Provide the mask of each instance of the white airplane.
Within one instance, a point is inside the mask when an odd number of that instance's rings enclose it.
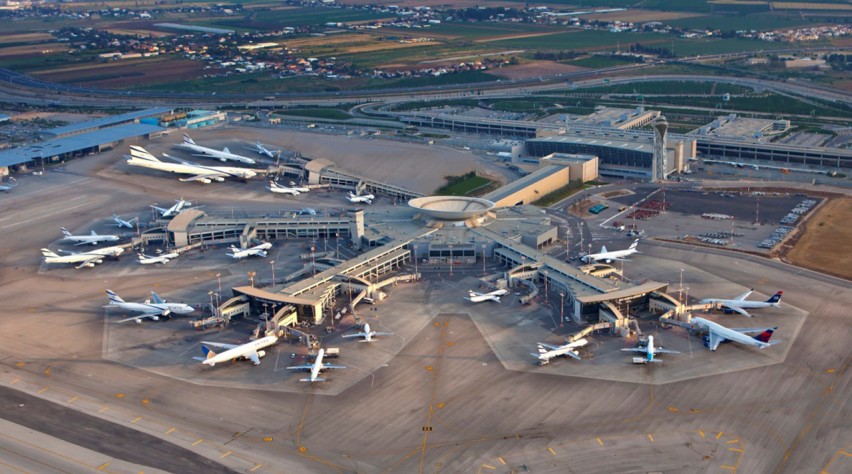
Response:
[[[204,357],[194,357],[195,360],[201,361],[203,365],[215,366],[215,364],[240,359],[246,359],[251,361],[255,366],[260,364],[260,359],[266,355],[266,351],[260,350],[273,345],[279,340],[276,335],[271,335],[240,345],[236,345],[223,343],[202,341],[201,346]],[[214,352],[209,346],[217,348],[225,349],[224,352],[218,353]]]
[[[621,351],[636,352],[644,353],[644,357],[640,357],[634,358],[634,363],[641,363],[662,362],[662,359],[655,359],[655,355],[664,353],[671,354],[676,354],[680,353],[679,351],[669,350],[654,345],[654,338],[651,334],[648,338],[647,346],[645,347],[622,348]]]
[[[50,264],[55,263],[79,263],[75,268],[79,269],[85,267],[92,268],[97,264],[102,263],[105,257],[116,257],[124,251],[124,248],[115,246],[92,250],[87,252],[79,253],[71,253],[67,255],[59,255],[48,249],[42,247],[41,251],[44,258],[44,263]]]
[[[375,196],[371,194],[357,195],[349,191],[347,198],[351,203],[365,203],[370,205],[375,198]]]
[[[390,332],[383,332],[371,331],[369,323],[365,323],[363,331],[355,334],[345,335],[341,336],[344,338],[363,337],[364,339],[358,342],[365,342],[369,343],[373,341],[373,337],[378,336],[389,336],[394,334]]]
[[[783,291],[779,291],[766,301],[747,301],[746,298],[754,291],[752,289],[730,300],[709,298],[700,300],[700,304],[712,304],[716,305],[727,313],[738,313],[747,317],[753,317],[744,309],[753,309],[771,307],[779,307]]]
[[[500,302],[500,297],[505,295],[509,293],[509,291],[505,289],[501,289],[488,293],[480,293],[469,290],[469,297],[464,298],[474,303],[478,303],[486,301],[494,301],[498,303]]]
[[[584,346],[589,342],[585,338],[560,346],[556,346],[543,343],[537,343],[538,350],[538,354],[530,354],[538,358],[541,365],[545,365],[549,363],[550,359],[561,356],[568,356],[580,360],[579,352],[576,349]]]
[[[319,378],[320,372],[327,369],[345,369],[345,366],[323,363],[324,349],[320,349],[313,364],[300,365],[287,367],[287,369],[296,370],[310,370],[310,377],[300,379],[301,382],[322,382],[327,379]]]
[[[142,319],[149,318],[155,321],[162,317],[170,317],[171,313],[180,314],[188,314],[194,311],[193,307],[189,305],[181,303],[170,303],[160,298],[158,294],[151,291],[152,300],[147,300],[143,303],[137,303],[127,302],[111,290],[107,289],[106,293],[109,299],[109,304],[104,306],[104,308],[116,308],[122,310],[141,313],[140,315],[117,321],[118,322],[134,321],[140,324]]]
[[[197,152],[193,155],[208,157],[218,159],[223,162],[228,161],[236,161],[249,164],[254,164],[257,162],[253,159],[232,153],[227,147],[220,151],[211,148],[198,145],[187,134],[183,134],[183,143],[176,145]]]
[[[125,220],[120,217],[114,213],[111,215],[115,225],[120,228],[127,228],[132,229],[136,226],[134,224],[140,219],[137,217],[132,218],[134,219],[129,220]]]
[[[782,341],[769,341],[777,327],[767,328],[728,328],[717,323],[698,317],[693,317],[691,320],[694,327],[700,331],[709,333],[704,338],[704,344],[711,351],[715,351],[718,347],[720,343],[730,341],[762,349]],[[757,333],[757,336],[751,336],[752,333]]]
[[[280,154],[280,151],[273,151],[268,149],[264,147],[262,143],[258,139],[254,147],[246,147],[249,149],[258,153],[258,154],[266,156],[270,158],[275,158],[276,154]]]
[[[606,247],[602,245],[601,252],[598,253],[585,255],[582,260],[588,263],[604,260],[607,264],[615,260],[624,260],[624,257],[637,253],[639,253],[637,249],[639,239],[636,239],[627,250],[607,251]]]
[[[296,212],[300,215],[317,215],[316,210],[315,210],[311,208],[303,208],[297,211]]]
[[[17,182],[11,182],[8,184],[3,185],[5,184],[0,183],[0,191],[10,192],[13,188],[17,186]]]
[[[138,263],[143,265],[160,263],[165,264],[169,262],[170,260],[178,258],[179,254],[176,252],[170,252],[168,253],[162,254],[154,256],[149,256],[142,253],[138,253]]]
[[[251,256],[257,256],[264,257],[268,256],[266,251],[272,247],[272,243],[266,242],[265,243],[246,249],[239,249],[232,245],[230,248],[233,253],[227,254],[235,259],[240,259],[245,258]]]
[[[270,191],[274,193],[285,194],[289,194],[295,196],[300,194],[304,191],[300,191],[300,189],[305,189],[305,193],[307,190],[307,188],[301,188],[287,187],[279,184],[273,181],[269,181],[269,186],[265,187]]]
[[[150,207],[156,210],[160,213],[161,217],[173,217],[180,213],[184,209],[189,207],[193,203],[181,199],[180,200],[176,200],[176,204],[169,208],[165,208],[159,207],[155,205],[150,205]]]
[[[209,185],[212,181],[222,182],[227,178],[249,179],[257,175],[257,172],[247,168],[220,166],[206,166],[172,157],[164,154],[165,157],[178,161],[174,162],[163,161],[148,152],[143,148],[135,145],[130,147],[131,153],[129,157],[125,155],[127,165],[138,166],[178,174],[193,175],[187,178],[178,178],[183,182],[198,181]]]
[[[62,226],[61,230],[64,236],[61,240],[66,241],[70,241],[77,242],[73,245],[86,245],[84,244],[96,245],[102,242],[116,242],[121,239],[115,235],[99,235],[93,230],[90,235],[73,235],[66,229]]]

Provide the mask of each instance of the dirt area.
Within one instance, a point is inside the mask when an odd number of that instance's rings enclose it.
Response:
[[[636,194],[629,190],[617,190],[615,191],[614,191],[603,193],[603,196],[609,199],[624,196]]]
[[[9,43],[28,42],[50,41],[56,38],[52,35],[47,33],[25,33],[19,34],[0,35],[0,45]]]
[[[90,86],[110,88],[122,88],[147,84],[195,78],[203,74],[203,64],[195,61],[180,59],[154,59],[128,60],[89,64],[37,72],[32,74],[41,79],[53,82],[83,84]]]
[[[591,217],[594,215],[587,211],[595,205],[602,202],[598,200],[588,199],[582,199],[584,200],[575,203],[571,205],[568,209],[570,213],[579,217]]]
[[[549,31],[542,33],[530,33],[512,34],[495,36],[476,40],[475,43],[484,43],[507,40],[514,39],[519,39],[532,37],[536,37],[547,36],[565,33],[562,31]]]
[[[565,73],[570,73],[587,70],[587,68],[576,66],[563,64],[547,61],[534,61],[514,66],[505,66],[501,68],[487,71],[493,75],[506,78],[511,80],[550,75]]]
[[[397,49],[418,47],[425,46],[435,46],[443,43],[433,41],[431,42],[422,42],[408,43],[390,42],[376,43],[359,46],[348,47],[343,50],[347,53],[359,53],[377,51]]]
[[[376,40],[370,35],[364,34],[349,34],[345,35],[338,35],[319,37],[312,37],[292,39],[285,40],[283,43],[288,47],[295,48],[300,48],[310,46],[328,46],[338,44],[368,43]]]
[[[449,1],[443,0],[402,0],[398,1],[392,0],[344,0],[337,3],[348,5],[396,5],[400,7],[407,7],[411,8],[420,6],[437,7],[435,6],[463,9],[464,8],[471,8],[481,6],[483,2],[476,0],[453,0]],[[524,2],[514,1],[501,1],[487,1],[487,7],[501,7],[524,8]]]
[[[698,16],[703,15],[697,13],[675,12],[636,10],[631,10],[594,14],[584,16],[585,19],[593,20],[608,21],[642,22],[661,21],[673,20]]]
[[[7,57],[22,56],[27,57],[41,54],[56,53],[69,50],[67,44],[55,43],[40,43],[42,44],[25,45],[0,48],[0,57]]]
[[[102,117],[102,115],[76,114],[72,113],[36,112],[22,112],[24,113],[15,114],[12,118],[13,121],[19,121],[38,119],[36,118],[72,123],[78,123]]]
[[[815,214],[807,222],[801,236],[792,250],[786,255],[785,259],[795,265],[820,271],[847,279],[852,280],[852,253],[848,252],[848,242],[852,241],[852,227],[848,224],[852,216],[852,198],[845,197],[831,200],[820,207]]]

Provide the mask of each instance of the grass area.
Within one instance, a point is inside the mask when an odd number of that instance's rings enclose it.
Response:
[[[826,107],[817,106],[788,97],[774,94],[767,94],[762,96],[752,97],[732,97],[730,101],[724,104],[719,112],[724,114],[728,110],[736,110],[768,113],[808,115],[813,112],[818,115],[852,117],[852,111]],[[661,105],[679,105],[695,107],[707,107],[712,108],[722,103],[721,99],[716,97],[697,97],[658,96],[645,98],[645,103],[652,106]]]
[[[445,74],[438,76],[429,76],[392,80],[384,80],[379,83],[367,85],[365,89],[375,89],[392,87],[397,88],[402,88],[419,87],[441,85],[465,84],[496,81],[500,78],[482,71],[464,71],[462,72]]]
[[[535,24],[531,23],[443,23],[431,26],[425,33],[451,36],[471,40],[508,35],[515,35],[530,34],[562,31],[561,28]],[[400,34],[411,35],[412,30],[397,30]]]
[[[743,15],[739,16],[729,15],[711,15],[666,21],[665,23],[674,27],[718,29],[725,31],[750,30],[763,31],[782,28],[789,28],[818,23],[820,21],[796,15],[760,14],[762,15]]]
[[[631,84],[620,84],[609,86],[589,88],[583,88],[582,93],[621,94],[662,94],[681,95],[692,94],[696,95],[711,94],[716,94],[720,95],[725,93],[738,94],[752,93],[752,88],[724,83],[718,83],[708,80],[707,82],[689,81],[669,81],[639,82]]]
[[[837,252],[837,248],[843,248],[852,238],[852,227],[847,224],[852,217],[852,198],[844,197],[826,202],[809,220],[802,236],[786,256],[789,261],[796,265],[821,271],[852,280],[852,252]]]
[[[594,55],[589,57],[588,57],[566,62],[566,64],[596,69],[612,67],[633,63],[633,61],[614,56]]]
[[[212,22],[215,25],[238,28],[267,30],[271,31],[286,27],[295,27],[321,25],[328,23],[341,23],[389,18],[396,18],[393,14],[354,9],[308,8],[296,8],[292,9],[270,10],[253,9],[248,11],[243,18],[230,18],[218,19]]]
[[[580,181],[572,181],[566,185],[542,197],[530,204],[542,207],[547,207],[580,191],[594,186],[593,182],[583,183]]]
[[[471,195],[477,191],[485,188],[492,184],[492,180],[484,177],[478,176],[473,171],[460,176],[450,176],[444,177],[449,183],[435,191],[435,195],[441,195],[464,196]]]
[[[426,100],[400,103],[393,106],[393,111],[405,111],[423,109],[448,106],[455,107],[475,107],[479,105],[480,101],[476,99],[447,99],[443,100],[425,101]]]
[[[509,39],[487,43],[494,47],[510,49],[522,49],[547,51],[570,50],[615,50],[619,44],[625,47],[629,44],[634,43],[650,44],[656,42],[663,42],[667,45],[669,37],[659,34],[644,34],[627,32],[617,33],[611,33],[607,31],[585,30],[577,30],[551,35]]]
[[[337,109],[323,108],[305,108],[303,109],[288,109],[276,112],[276,115],[281,115],[296,116],[337,120],[347,120],[352,118],[351,115],[343,111]]]

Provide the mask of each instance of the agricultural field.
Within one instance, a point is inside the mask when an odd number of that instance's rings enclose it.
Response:
[[[632,60],[615,56],[597,55],[593,55],[584,58],[568,61],[565,63],[583,68],[599,69],[619,66],[633,63]]]
[[[658,21],[670,24],[675,20],[695,17],[700,15],[699,13],[677,12],[670,11],[642,10],[628,9],[630,10],[592,14],[583,16],[584,19],[610,22],[617,21],[639,23],[651,22]]]
[[[392,19],[396,16],[383,13],[363,10],[319,8],[296,8],[284,7],[271,9],[259,9],[250,10],[244,17],[228,17],[214,20],[210,24],[223,27],[273,31],[279,30],[283,27],[295,27],[317,25],[322,25],[328,23],[348,23],[384,19]]]
[[[143,84],[170,83],[193,78],[202,74],[203,64],[185,59],[162,57],[144,59],[115,61],[81,64],[34,72],[32,75],[41,79],[53,82],[122,89]]]
[[[519,49],[526,49],[532,52],[537,50],[546,51],[570,50],[579,51],[608,51],[615,50],[620,45],[626,48],[628,44],[639,42],[644,45],[650,45],[658,43],[669,44],[670,37],[658,34],[645,34],[625,32],[621,33],[612,33],[605,31],[583,30],[575,30],[566,32],[549,35],[545,37],[538,36],[519,38],[489,42],[490,46],[495,47]]]
[[[571,73],[587,69],[574,64],[565,64],[549,61],[526,61],[516,65],[504,66],[500,68],[490,70],[489,73],[496,76],[513,80],[552,75]]]
[[[786,255],[786,259],[796,265],[832,274],[852,281],[852,255],[848,252],[838,252],[837,249],[844,248],[852,238],[852,227],[847,224],[852,217],[852,198],[837,198],[827,202],[808,220],[803,233],[791,251]]]
[[[793,28],[811,25],[820,24],[819,20],[808,17],[804,17],[797,15],[788,15],[763,13],[765,14],[739,15],[712,15],[698,16],[665,22],[667,24],[675,27],[701,29],[719,29],[725,31],[753,30],[760,31],[765,31],[777,29]]]

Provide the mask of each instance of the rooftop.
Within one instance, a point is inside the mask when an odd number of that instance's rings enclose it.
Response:
[[[45,130],[46,133],[56,136],[66,135],[78,133],[90,129],[97,129],[136,120],[147,117],[164,114],[171,112],[173,108],[165,107],[157,107],[122,114],[104,117],[93,120],[63,126]]]
[[[419,210],[428,217],[439,220],[449,220],[460,221],[484,215],[487,212],[495,207],[494,202],[485,199],[479,198],[455,196],[430,196],[410,200],[408,205]]]

